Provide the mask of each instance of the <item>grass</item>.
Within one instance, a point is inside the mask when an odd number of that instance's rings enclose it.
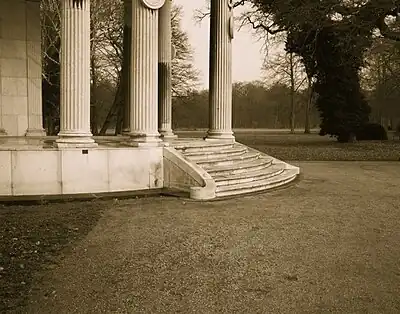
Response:
[[[263,152],[282,160],[289,161],[293,160],[310,161],[398,161],[400,158],[400,141],[364,141],[353,143],[339,143],[335,140],[322,138],[318,135],[312,134],[278,136],[244,136],[239,134],[237,138],[238,141],[255,148]]]
[[[113,206],[112,202],[95,201],[97,202],[79,202],[24,206],[0,206],[0,220],[2,224],[0,230],[0,313],[17,312],[24,306],[28,294],[34,282],[42,272],[55,266],[62,257],[92,230],[102,215],[105,208]],[[314,134],[306,135],[301,133],[293,135],[284,133],[264,132],[243,132],[237,131],[236,140],[282,160],[324,161],[335,160],[354,160],[361,161],[365,160],[398,161],[400,156],[400,141],[372,142],[362,142],[351,144],[341,144],[331,139]],[[187,137],[201,137],[205,132],[185,132],[180,134]]]
[[[212,202],[192,202],[174,198],[147,198],[104,203],[105,212],[92,231],[61,260],[58,266],[43,275],[43,283],[35,286],[23,313],[276,313],[400,313],[399,227],[400,212],[399,203],[400,169],[397,163],[379,162],[304,162],[299,164],[303,172],[303,179],[283,192],[274,192]]]
[[[390,140],[384,141],[364,141],[353,143],[339,143],[335,140],[326,136],[322,137],[315,133],[309,134],[305,134],[300,132],[296,134],[289,134],[288,132],[252,131],[237,131],[235,134],[237,141],[261,151],[282,160],[289,161],[387,161],[398,161],[400,158],[400,140],[392,140],[390,135]],[[204,132],[178,132],[181,136],[194,137],[200,137],[204,136]]]

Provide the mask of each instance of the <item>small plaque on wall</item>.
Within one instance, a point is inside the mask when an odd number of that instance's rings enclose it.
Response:
[[[142,0],[142,3],[148,8],[154,10],[160,9],[163,6],[165,2],[165,0]]]

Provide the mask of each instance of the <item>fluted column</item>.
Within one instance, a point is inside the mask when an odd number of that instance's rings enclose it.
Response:
[[[130,130],[130,81],[131,71],[130,67],[131,59],[131,49],[132,27],[132,0],[124,0],[124,18],[123,57],[123,93],[124,97],[123,124],[123,134],[129,134]]]
[[[42,105],[42,74],[41,51],[41,32],[40,9],[40,2],[28,1],[26,3],[27,8],[26,13],[26,38],[27,66],[27,80],[28,124],[28,128],[26,132],[26,136],[45,136],[46,134],[43,128]]]
[[[234,140],[232,129],[232,46],[231,42],[233,38],[233,7],[232,0],[211,0],[210,31],[210,56],[209,79],[209,130],[205,139]]]
[[[159,11],[159,18],[158,63],[158,112],[159,116],[158,123],[158,129],[162,138],[167,139],[176,138],[177,136],[173,133],[172,126],[172,81],[171,83],[172,75],[171,71],[172,53],[172,41],[171,18],[171,0],[166,0],[164,5]]]
[[[90,129],[90,0],[62,0],[61,19],[61,81],[60,126],[59,139],[56,140],[56,146],[61,147],[90,147],[97,146],[92,137]]]
[[[160,141],[160,135],[158,131],[158,90],[157,86],[158,80],[157,68],[158,58],[158,9],[163,5],[165,0],[132,0],[132,29],[131,84],[130,136],[132,145],[157,145]]]

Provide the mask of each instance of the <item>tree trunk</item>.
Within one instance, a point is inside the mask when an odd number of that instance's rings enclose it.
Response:
[[[290,102],[291,106],[290,119],[290,133],[293,134],[295,133],[295,103],[294,99],[295,95],[295,83],[294,70],[294,66],[293,53],[289,53],[290,69]]]
[[[97,116],[97,109],[96,105],[92,104],[91,103],[90,110],[90,117],[91,131],[94,136],[97,136],[98,134]]]
[[[274,129],[277,129],[278,128],[279,116],[279,107],[277,107],[275,111],[274,125]]]
[[[124,127],[124,116],[125,108],[126,104],[125,101],[121,101],[118,107],[117,114],[115,131],[115,135],[118,135],[123,133]],[[122,91],[122,94],[124,94],[124,91]]]
[[[309,134],[311,133],[310,122],[310,112],[313,94],[312,85],[312,81],[310,77],[308,80],[308,98],[306,103],[305,112],[305,128],[304,132],[305,134]]]
[[[120,106],[122,102],[122,93],[123,89],[122,88],[121,79],[119,79],[118,82],[117,90],[114,99],[114,101],[107,115],[99,134],[103,136],[107,134],[106,133],[112,121],[112,118],[118,114],[118,111]]]

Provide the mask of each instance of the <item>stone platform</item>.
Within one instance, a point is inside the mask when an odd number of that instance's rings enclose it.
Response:
[[[73,148],[55,149],[54,142],[58,137],[40,137],[36,138],[18,137],[0,137],[0,200],[57,197],[95,197],[111,193],[129,193],[159,191],[178,192],[184,196],[199,200],[205,200],[262,191],[287,184],[296,178],[299,173],[299,168],[291,166],[270,156],[261,153],[239,143],[225,142],[210,142],[199,139],[178,139],[164,143],[157,147],[131,147],[126,144],[128,137],[120,136],[94,137],[99,147],[85,149]]]
[[[78,195],[82,194],[91,195],[99,193],[124,192],[162,188],[163,184],[162,164],[163,154],[163,147],[156,147],[152,149],[125,147],[121,144],[122,138],[116,137],[95,138],[99,145],[95,148],[83,149],[58,149],[53,147],[53,143],[57,137],[34,138],[14,137],[0,138],[0,197],[23,197]]]

